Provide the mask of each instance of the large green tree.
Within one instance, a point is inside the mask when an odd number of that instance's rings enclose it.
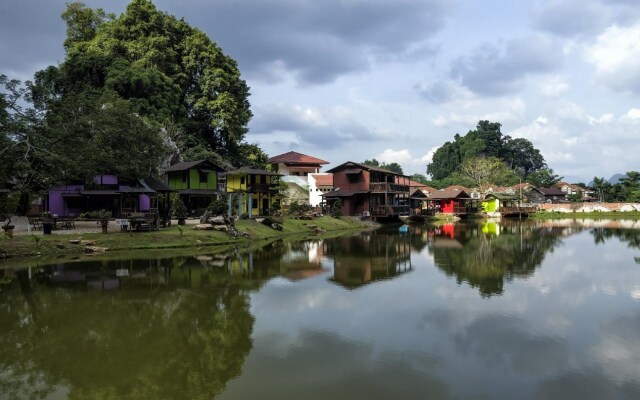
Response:
[[[242,77],[234,59],[224,54],[218,45],[207,37],[205,33],[172,16],[158,10],[150,0],[133,0],[121,16],[108,15],[101,10],[93,10],[80,3],[70,3],[62,16],[67,25],[67,37],[64,43],[66,57],[60,65],[38,72],[34,87],[35,99],[51,113],[59,113],[61,104],[77,96],[84,96],[88,91],[100,98],[105,95],[112,99],[127,100],[127,108],[152,126],[159,127],[169,124],[181,131],[178,142],[179,149],[187,154],[192,149],[201,149],[191,152],[199,156],[205,150],[215,153],[233,163],[243,163],[241,148],[251,115],[248,101],[249,89]]]
[[[427,165],[427,172],[436,181],[445,179],[459,170],[466,161],[481,158],[492,157],[502,160],[509,167],[525,178],[531,173],[546,167],[544,158],[528,139],[520,138],[514,139],[507,135],[502,135],[500,123],[482,120],[477,123],[476,130],[472,130],[463,136],[456,134],[453,141],[444,143],[434,154],[432,162]]]

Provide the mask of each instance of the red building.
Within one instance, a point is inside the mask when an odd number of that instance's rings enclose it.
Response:
[[[353,162],[347,162],[328,171],[333,174],[333,184],[334,190],[323,195],[327,204],[332,206],[339,198],[342,202],[342,214],[348,216],[362,215],[377,218],[395,217],[409,214],[409,177],[381,168]]]
[[[463,215],[468,213],[467,204],[470,200],[469,194],[462,190],[454,189],[450,190],[441,190],[430,193],[428,201],[430,202],[434,202],[436,211],[444,214]]]

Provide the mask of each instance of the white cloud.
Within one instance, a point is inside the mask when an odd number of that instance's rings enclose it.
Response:
[[[558,97],[563,95],[567,93],[569,89],[569,85],[563,77],[555,75],[551,77],[541,85],[540,90],[543,95],[551,97]]]
[[[585,59],[596,67],[596,78],[614,90],[624,92],[640,93],[640,22],[632,26],[622,27],[615,25],[608,28],[600,35],[592,46],[586,48]]]
[[[426,165],[431,162],[434,153],[438,147],[433,147],[420,157],[413,157],[408,149],[395,150],[390,148],[385,149],[382,153],[378,154],[375,158],[379,161],[387,163],[391,163],[395,162],[401,165],[405,174],[419,173],[423,174],[425,173]]]

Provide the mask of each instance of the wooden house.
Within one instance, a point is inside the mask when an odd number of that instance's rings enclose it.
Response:
[[[538,188],[533,188],[528,194],[528,202],[536,204],[547,203],[560,203],[566,201],[566,193],[560,189],[555,187],[547,188],[540,187]]]
[[[216,164],[210,160],[204,160],[183,162],[172,165],[165,170],[165,177],[167,185],[172,189],[178,192],[190,215],[194,216],[201,215],[214,199],[218,198],[225,193],[224,186],[224,170]]]
[[[334,190],[323,195],[329,206],[339,199],[342,201],[342,215],[351,216],[360,215],[364,216],[369,215],[373,218],[381,218],[396,217],[409,214],[409,194],[410,189],[408,176],[400,174],[381,168],[353,162],[346,162],[328,171],[333,174],[333,180]]]
[[[280,174],[274,172],[247,167],[243,167],[226,173],[226,185],[227,193],[234,195],[239,215],[246,214],[250,217],[260,215],[269,215],[272,208],[279,199],[279,194],[278,187]]]
[[[513,216],[527,216],[531,213],[535,212],[538,208],[534,207],[522,207],[520,204],[520,200],[517,195],[506,193],[489,193],[481,203],[482,209],[483,212],[490,216],[500,216],[504,217]]]
[[[429,196],[428,201],[434,203],[432,206],[436,212],[460,216],[469,214],[473,210],[469,206],[471,200],[469,195],[466,191],[458,189],[444,189],[431,193]]]
[[[82,213],[101,210],[108,210],[114,218],[124,216],[132,212],[144,212],[158,211],[159,194],[167,194],[172,190],[156,178],[134,179],[127,179],[105,174],[96,176],[89,182],[76,182],[56,187],[50,189],[44,199],[44,210],[61,217],[77,217]],[[163,209],[167,210],[166,204]]]

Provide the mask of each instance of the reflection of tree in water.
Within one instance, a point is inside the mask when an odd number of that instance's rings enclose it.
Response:
[[[615,238],[627,244],[629,248],[636,249],[640,249],[640,230],[632,229],[599,228],[595,228],[590,231],[594,238],[595,244],[602,244],[611,239]],[[640,264],[640,257],[635,257],[634,259],[636,263]]]
[[[490,296],[503,293],[504,281],[510,281],[516,277],[526,277],[531,275],[542,262],[546,253],[552,250],[561,240],[559,230],[535,228],[527,224],[497,225],[491,229],[483,229],[483,225],[467,224],[455,224],[455,235],[453,239],[446,238],[445,242],[441,245],[437,237],[431,242],[430,251],[434,256],[435,264],[448,276],[455,276],[458,283],[466,282],[473,287],[478,288],[482,296]]]
[[[325,252],[334,260],[334,275],[332,280],[347,288],[356,288],[376,280],[391,279],[411,270],[411,242],[407,234],[390,233],[383,230],[368,232],[353,236],[337,238],[325,242]]]
[[[3,286],[0,296],[0,393],[10,399],[41,398],[58,386],[67,388],[69,399],[211,399],[221,392],[228,381],[239,374],[245,358],[252,346],[250,337],[254,320],[249,311],[248,290],[225,273],[209,274],[208,279],[193,286],[193,279],[188,277],[189,268],[172,268],[169,274],[162,272],[163,279],[135,281],[133,275],[129,282],[112,291],[86,290],[86,285],[63,285],[52,288],[27,277],[27,271],[19,271],[15,279]]]

